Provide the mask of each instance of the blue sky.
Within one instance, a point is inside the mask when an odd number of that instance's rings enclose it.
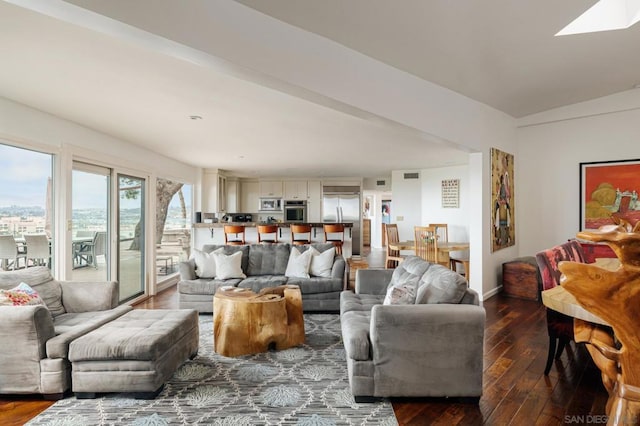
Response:
[[[45,209],[47,181],[51,174],[52,166],[52,156],[50,155],[0,144],[0,207],[6,207],[14,205],[23,206],[39,206]],[[89,173],[74,171],[73,199],[73,209],[105,208],[106,177]],[[129,200],[121,199],[121,205],[125,208],[136,208],[139,204],[139,200]],[[187,207],[191,202],[191,196],[190,191],[183,191]],[[179,197],[173,197],[170,207],[179,207]]]
[[[51,155],[15,148],[0,144],[0,207],[5,207],[13,205],[28,206],[39,206],[44,208],[46,203],[46,196],[47,180],[50,176],[52,167],[52,159]]]

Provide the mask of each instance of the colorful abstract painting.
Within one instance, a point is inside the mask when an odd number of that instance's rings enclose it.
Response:
[[[580,163],[580,230],[597,229],[602,226],[616,223],[620,218],[634,225],[640,220],[640,204],[638,200],[638,193],[640,189],[640,160],[615,161]]]
[[[491,244],[492,252],[515,244],[515,207],[514,203],[515,197],[514,178],[514,156],[495,148],[491,148],[491,191],[492,197],[491,228],[492,242]]]

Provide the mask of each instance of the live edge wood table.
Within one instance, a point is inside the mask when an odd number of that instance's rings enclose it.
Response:
[[[559,268],[565,277],[561,284],[562,289],[574,296],[580,309],[566,309],[562,307],[573,304],[566,298],[554,306],[549,303],[549,294],[543,293],[543,302],[552,308],[574,316],[574,332],[576,342],[588,343],[587,347],[595,363],[601,371],[603,383],[609,395],[606,408],[609,425],[640,424],[640,232],[628,232],[623,228],[603,228],[598,231],[578,233],[578,238],[596,242],[605,242],[613,249],[620,261],[621,266],[613,271],[591,264],[572,262],[561,262]],[[597,323],[610,325],[613,330],[600,327]],[[551,298],[558,300],[557,294]]]
[[[216,353],[229,357],[265,352],[271,349],[281,350],[296,346],[304,343],[305,335],[301,293],[299,287],[294,285],[285,285],[277,287],[265,288],[257,294],[248,289],[232,287],[222,287],[215,293],[213,302],[214,340],[214,349]]]

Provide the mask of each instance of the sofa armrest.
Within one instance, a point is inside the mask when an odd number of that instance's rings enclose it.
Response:
[[[5,376],[5,374],[12,375],[23,368],[19,363],[34,362],[39,363],[40,359],[46,358],[46,342],[55,335],[52,315],[44,305],[15,307],[11,306],[0,306],[0,347],[5,349],[0,351],[0,375]],[[4,381],[0,379],[0,383]]]
[[[80,281],[61,281],[62,295],[62,303],[66,311],[71,313],[111,310],[119,305],[119,291],[117,281],[82,282]]]
[[[336,255],[333,262],[331,276],[333,278],[337,278],[344,279],[345,277],[346,260],[340,255]]]
[[[182,281],[195,280],[197,277],[195,273],[195,267],[196,267],[194,258],[187,261],[183,261],[178,264],[180,279]]]
[[[385,294],[393,273],[393,269],[358,269],[356,272],[355,287],[355,294],[369,294],[380,295]]]
[[[378,305],[373,307],[371,312],[370,335],[373,362],[376,370],[376,395],[417,396],[438,396],[436,392],[442,392],[447,396],[480,396],[482,391],[483,351],[485,320],[486,316],[484,308],[475,305],[447,304],[425,304],[421,305]]]

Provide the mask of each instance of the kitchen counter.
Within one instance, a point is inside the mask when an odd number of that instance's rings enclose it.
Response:
[[[264,222],[219,222],[215,223],[194,223],[192,226],[195,228],[222,228],[226,225],[239,225],[247,227],[256,227],[259,225],[276,225],[283,228],[289,228],[292,223],[282,222],[274,222],[270,223]],[[307,224],[313,227],[321,228],[326,223],[336,223],[334,222],[311,222],[309,223],[299,223],[302,224]],[[349,228],[353,227],[353,222],[343,222],[345,228]]]

